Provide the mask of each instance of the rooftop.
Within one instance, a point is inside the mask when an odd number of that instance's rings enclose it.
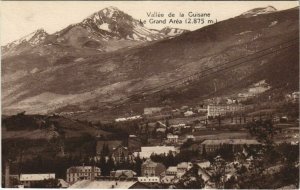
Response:
[[[123,175],[128,176],[132,176],[130,175],[135,176],[137,175],[136,172],[135,172],[132,170],[115,170],[117,171],[112,171],[112,172],[114,176],[115,177],[119,177]]]
[[[110,189],[114,188],[119,189],[128,189],[138,182],[135,180],[129,181],[131,180],[125,181],[107,180],[97,180],[93,181],[89,180],[81,180],[79,181],[78,181],[69,187],[69,188],[74,189]]]
[[[167,152],[168,154],[168,151],[175,151],[175,147],[173,146],[149,146],[147,147],[141,147],[141,152],[163,152],[161,153]]]
[[[92,166],[73,166],[67,169],[69,170],[66,171],[73,172],[78,172],[86,170],[90,170],[91,171],[92,170]],[[100,168],[98,167],[94,167],[95,169],[99,169],[100,171]]]
[[[211,145],[228,144],[262,144],[257,141],[258,140],[252,139],[216,139],[212,140],[206,140],[201,143],[202,144],[207,145]]]
[[[53,173],[49,173],[47,174],[21,174],[20,177],[20,181],[41,181],[47,179],[55,179],[55,174]]]
[[[182,162],[178,164],[177,167],[180,168],[185,168],[192,167],[192,163],[190,162]]]
[[[141,165],[147,165],[149,167],[155,167],[159,164],[155,162],[154,162],[150,159],[148,159]]]
[[[177,172],[177,167],[175,166],[169,166],[167,170],[167,172]]]
[[[168,133],[167,138],[178,138],[178,135],[169,134]]]

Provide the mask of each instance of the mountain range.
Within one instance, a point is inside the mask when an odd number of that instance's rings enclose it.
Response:
[[[146,28],[142,23],[114,7],[108,7],[88,17],[79,23],[71,25],[62,30],[50,35],[41,29],[21,39],[2,47],[2,108],[4,113],[10,114],[23,111],[31,113],[47,113],[51,112],[80,111],[80,117],[87,119],[100,118],[105,116],[104,112],[111,110],[113,106],[110,102],[121,100],[138,92],[153,88],[195,73],[219,66],[228,61],[236,59],[293,39],[298,38],[299,7],[283,11],[279,11],[271,7],[253,9],[236,17],[207,26],[194,31],[189,31],[167,27],[159,31]],[[129,108],[138,112],[145,106],[169,105],[170,106],[197,102],[217,90],[222,90],[222,95],[232,95],[245,89],[256,82],[264,80],[273,88],[277,88],[284,92],[298,90],[299,72],[299,46],[295,46],[289,51],[282,51],[220,73],[210,75],[179,87],[175,87],[161,93],[148,96],[144,101],[124,104],[124,112],[113,110],[109,114],[117,115],[128,113]]]
[[[55,46],[82,49],[91,49],[103,52],[112,51],[125,47],[133,46],[144,42],[155,41],[178,35],[189,31],[183,29],[171,28],[167,27],[160,30],[149,29],[144,26],[143,23],[118,9],[115,7],[108,7],[97,12],[84,19],[82,22],[70,25],[63,29],[51,35],[47,34],[43,29],[39,29],[28,35],[20,39],[8,44],[2,48],[3,55],[17,55],[24,52],[29,51],[35,48],[43,49],[45,51],[37,50],[39,54],[43,54],[47,53],[47,48],[39,46]]]

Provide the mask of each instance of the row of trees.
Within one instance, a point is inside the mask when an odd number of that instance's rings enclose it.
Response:
[[[104,176],[109,176],[111,171],[120,170],[124,170],[124,169],[128,170],[132,170],[136,172],[138,176],[141,175],[141,166],[144,161],[139,156],[137,157],[133,160],[132,161],[128,160],[124,160],[124,162],[115,162],[111,155],[108,158],[103,155],[101,155],[101,157],[99,161],[95,163],[93,161],[89,164],[94,164],[101,169],[101,175]]]
[[[167,167],[171,166],[175,166],[179,163],[184,162],[190,162],[191,160],[199,158],[199,152],[197,151],[188,150],[184,150],[179,153],[174,155],[172,152],[170,152],[167,154],[160,155],[156,155],[154,154],[150,156],[151,160],[155,162],[158,162],[163,164]]]

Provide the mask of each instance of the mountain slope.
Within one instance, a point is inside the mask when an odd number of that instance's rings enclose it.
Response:
[[[173,37],[182,34],[186,30],[174,29],[176,32],[169,33],[164,30],[158,31],[146,28],[141,22],[120,10],[115,7],[109,7],[92,14],[81,22],[74,24],[72,24],[52,35],[48,35],[44,30],[39,30],[21,39],[11,43],[3,47],[2,50],[5,56],[13,55],[17,55],[21,53],[33,53],[43,55],[47,54],[60,53],[62,49],[71,48],[81,51],[96,50],[96,52],[103,52],[112,51],[126,47],[131,47],[148,42],[160,40],[171,36]],[[52,46],[50,51],[48,46]],[[24,49],[24,44],[27,45]]]
[[[2,54],[3,54],[19,52],[21,52],[36,46],[44,42],[46,38],[47,38],[49,34],[43,29],[39,29],[25,36],[18,40],[16,40],[2,47],[1,46]]]
[[[74,106],[81,110],[87,111],[86,113],[80,112],[83,118],[95,115],[99,119],[103,114],[102,109],[111,106],[109,102],[119,100],[137,92],[169,82],[190,74],[218,66],[227,61],[232,60],[298,37],[299,8],[248,17],[237,17],[208,26],[192,32],[185,33],[175,38],[162,40],[145,45],[132,48],[103,53],[96,53],[79,51],[74,53],[70,47],[70,51],[65,49],[66,54],[61,56],[60,60],[53,63],[52,58],[55,54],[41,56],[33,53],[4,58],[2,62],[2,91],[3,111],[9,113],[25,110],[34,113],[44,113],[70,106]],[[231,93],[242,89],[249,85],[265,79],[273,88],[279,80],[281,88],[288,90],[298,90],[299,72],[298,60],[298,47],[294,47],[291,51],[278,53],[236,68],[204,78],[184,87],[171,89],[166,93],[150,96],[148,101],[143,101],[152,105],[160,105],[165,102],[170,102],[171,105],[191,101],[195,98],[205,97],[214,92],[216,87],[218,90],[225,89],[222,93]],[[247,80],[247,82],[237,85],[234,89],[230,88],[235,82]],[[279,72],[283,72],[278,81]],[[217,88],[214,84],[218,84]]]

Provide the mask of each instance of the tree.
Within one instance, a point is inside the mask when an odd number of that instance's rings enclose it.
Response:
[[[281,179],[284,184],[285,185],[295,184],[297,188],[299,185],[299,169],[292,164],[290,163],[285,163],[278,175],[279,179]]]
[[[170,119],[166,119],[165,124],[168,129],[170,127],[169,120]]]
[[[246,127],[252,136],[254,136],[258,139],[257,140],[264,144],[268,146],[272,146],[273,144],[273,138],[276,133],[277,135],[278,129],[274,128],[271,120],[256,120],[258,121],[251,122],[246,125]]]
[[[225,182],[224,187],[226,189],[238,189],[237,181],[234,176],[232,176]]]
[[[299,160],[299,146],[297,145],[293,145],[285,143],[279,146],[279,151],[283,156],[286,161],[290,163],[297,162],[295,161]]]
[[[185,149],[189,148],[193,143],[194,145],[194,141],[191,139],[189,139],[181,145],[181,149]]]
[[[108,156],[109,154],[109,148],[107,144],[105,142],[102,147],[101,156],[103,153],[104,156]]]
[[[167,167],[176,165],[174,156],[172,152],[170,150],[165,160],[164,165]]]
[[[178,188],[183,189],[201,189],[205,187],[205,183],[203,179],[202,180],[202,175],[198,175],[199,166],[195,165],[189,170],[187,175],[186,173],[180,180],[178,184]]]
[[[211,177],[212,177],[212,179],[216,184],[217,188],[224,188],[224,183],[225,171],[225,167],[226,163],[224,159],[220,156],[218,156],[214,158],[213,166],[214,170],[214,172]]]
[[[107,166],[106,159],[104,155],[101,155],[100,162],[100,166],[99,167],[101,168],[101,172],[103,176],[108,176],[109,175],[109,171]]]
[[[230,146],[223,146],[218,150],[216,151],[217,155],[219,155],[226,160],[231,161],[232,161],[234,160],[234,156],[233,149],[232,145],[228,145]]]
[[[107,164],[107,168],[110,174],[110,171],[115,170],[116,166],[114,161],[112,157],[113,156],[109,156],[109,158]]]
[[[141,174],[141,167],[143,162],[140,157],[139,155],[139,153],[135,159],[135,171],[137,174],[137,176],[140,176]]]

